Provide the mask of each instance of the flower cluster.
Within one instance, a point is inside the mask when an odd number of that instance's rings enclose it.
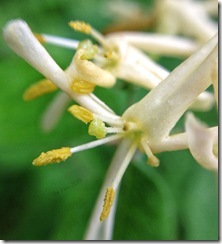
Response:
[[[89,40],[79,41],[43,34],[34,34],[24,20],[11,20],[4,28],[4,37],[9,47],[42,74],[45,78],[29,87],[24,94],[24,100],[30,100],[47,93],[60,89],[61,91],[46,112],[44,118],[43,125],[46,130],[51,129],[54,125],[50,118],[57,118],[67,106],[67,101],[72,100],[78,103],[69,107],[68,111],[76,118],[89,125],[88,133],[96,137],[94,141],[75,147],[64,147],[43,153],[33,161],[33,165],[40,166],[64,161],[74,153],[111,142],[119,143],[118,148],[109,168],[91,218],[86,234],[85,239],[111,239],[111,232],[114,219],[115,209],[114,204],[118,194],[118,188],[123,175],[136,151],[140,150],[146,154],[150,166],[157,167],[160,163],[155,154],[161,152],[188,149],[199,164],[207,169],[216,171],[218,167],[218,131],[217,127],[209,128],[193,116],[192,110],[208,111],[218,100],[218,38],[215,24],[207,17],[207,5],[203,8],[195,2],[190,0],[184,0],[179,2],[175,0],[157,1],[155,15],[158,30],[166,33],[128,32],[116,32],[104,36],[88,24],[73,20],[69,24],[72,29],[92,36],[100,44],[96,45]],[[102,101],[93,94],[95,87],[99,86],[109,90],[118,82],[118,78],[145,88],[149,91],[145,97],[125,110],[122,115],[118,115]],[[64,70],[56,63],[43,46],[44,42],[76,50],[69,66]],[[146,52],[160,55],[177,56],[187,58],[176,69],[170,72],[152,59]],[[179,119],[187,110],[184,133],[172,134],[172,130]],[[205,90],[212,84],[214,88],[214,94]],[[184,36],[176,36],[180,31]],[[179,16],[181,21],[174,20]],[[196,39],[189,39],[190,35]],[[104,226],[111,226],[107,230]],[[190,10],[184,11],[185,7]]]

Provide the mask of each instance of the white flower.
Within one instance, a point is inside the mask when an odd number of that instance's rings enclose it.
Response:
[[[131,33],[121,32],[103,36],[89,25],[83,22],[75,21],[70,22],[70,26],[76,30],[81,31],[87,34],[91,34],[101,45],[97,52],[94,45],[87,41],[80,43],[74,40],[42,34],[38,34],[34,36],[24,22],[14,20],[12,29],[16,29],[16,33],[21,28],[25,37],[20,37],[21,41],[27,44],[22,55],[29,55],[29,51],[28,46],[32,45],[37,46],[42,50],[43,48],[37,41],[35,37],[42,43],[49,43],[77,50],[72,63],[64,73],[76,81],[81,80],[81,81],[88,80],[83,83],[74,83],[71,89],[75,92],[88,93],[93,91],[95,85],[107,87],[114,85],[114,76],[148,89],[152,89],[156,86],[169,75],[169,71],[164,68],[153,61],[138,48],[151,53],[163,55],[184,56],[188,56],[194,52],[197,48],[196,44],[188,39],[158,34],[142,33]],[[43,129],[47,131],[51,130],[69,101],[65,95],[58,95],[58,101],[55,98],[53,102],[43,115],[42,124]],[[196,99],[189,109],[205,111],[209,110],[214,104],[215,100],[211,92],[205,92]],[[40,87],[37,83],[26,92],[24,97],[30,99],[34,98],[38,95],[43,94],[43,89],[39,90],[39,94],[35,91]],[[16,40],[15,36],[6,27],[6,40],[9,35],[9,45],[12,41],[10,39]],[[43,70],[36,66],[33,61],[30,63],[45,75]],[[83,105],[83,95],[80,102],[75,94],[75,100]],[[30,41],[23,40],[21,38],[28,39],[27,34],[34,44],[30,44]],[[51,91],[48,86],[44,86],[47,92]],[[50,118],[54,112],[54,118],[53,122]],[[41,56],[39,56],[39,61],[44,63],[44,60],[41,61]],[[58,102],[60,104],[59,109],[54,109],[58,106]],[[93,62],[86,59],[93,58]],[[83,55],[87,57],[82,61]],[[25,58],[29,63],[30,61],[26,56]],[[63,96],[64,101],[61,101]]]
[[[191,152],[195,158],[202,165],[211,169],[216,169],[217,165],[215,156],[212,155],[212,144],[216,141],[217,134],[215,129],[198,129],[198,127],[189,117],[186,126],[188,133],[184,133],[170,136],[170,132],[178,120],[187,109],[194,99],[210,85],[212,84],[212,77],[215,78],[214,70],[217,63],[217,36],[216,36],[200,50],[189,58],[177,68],[161,83],[144,98],[138,103],[130,107],[123,115],[123,119],[132,126],[132,132],[130,140],[124,139],[117,151],[109,170],[93,213],[85,238],[88,239],[100,238],[105,237],[99,233],[106,233],[103,231],[105,224],[101,224],[96,217],[101,209],[105,188],[110,189],[111,186],[115,191],[121,179],[122,175],[134,154],[137,145],[140,145],[148,156],[151,165],[158,166],[158,159],[154,156],[152,152],[170,151],[184,149],[190,147]],[[199,133],[203,133],[202,138],[209,140],[203,150],[199,146],[203,143],[198,137]]]
[[[205,91],[212,83],[216,84],[217,80],[218,38],[216,35],[198,51],[193,54],[173,71],[141,100],[127,109],[122,116],[117,116],[104,104],[91,94],[90,95],[76,94],[70,87],[70,70],[67,72],[62,71],[36,39],[26,25],[22,22],[15,22],[6,26],[5,33],[6,40],[12,48],[14,50],[27,61],[64,91],[82,106],[73,105],[68,109],[74,116],[85,123],[89,123],[89,133],[99,139],[76,147],[70,148],[69,147],[53,150],[43,153],[33,161],[33,165],[40,166],[52,163],[58,163],[65,160],[74,153],[95,147],[110,142],[121,140],[120,144],[109,168],[90,222],[85,238],[90,239],[102,238],[109,239],[111,234],[110,232],[113,222],[114,210],[112,206],[115,200],[122,177],[137,149],[144,151],[148,158],[148,164],[155,167],[159,165],[159,160],[154,154],[158,152],[180,150],[190,148],[192,154],[200,164],[206,166],[203,157],[207,157],[207,167],[212,164],[214,169],[216,168],[216,158],[212,156],[212,143],[215,144],[215,134],[211,135],[211,129],[201,129],[188,118],[186,126],[187,132],[173,135],[171,135],[171,132],[177,122],[199,95]],[[204,152],[196,148],[200,145],[200,141],[195,137],[199,136],[199,131],[203,132],[204,138],[212,138]],[[98,37],[103,44],[103,48],[108,48],[111,61],[114,61],[116,57],[115,48],[110,50],[109,44],[95,32],[94,35]],[[79,65],[80,74],[82,66],[84,71],[82,74],[88,73],[84,63],[80,62]],[[125,63],[130,62],[132,58],[131,56],[126,56]],[[114,133],[114,135],[106,137],[108,133]],[[213,164],[209,163],[213,159]],[[105,225],[109,225],[108,230]],[[111,218],[109,215],[111,210]]]
[[[109,117],[118,120],[118,116],[115,116],[111,109],[109,108],[101,101],[87,90],[87,92],[81,92],[81,89],[93,89],[94,85],[100,85],[109,86],[114,84],[115,78],[108,72],[100,68],[81,56],[85,54],[84,49],[80,49],[76,54],[68,69],[64,72],[56,63],[41,44],[39,42],[31,31],[27,24],[21,20],[11,20],[6,26],[4,30],[4,37],[7,43],[18,55],[22,57],[30,64],[47,78],[46,82],[52,82],[59,88],[70,96],[75,101],[94,112],[100,112]],[[39,83],[45,87],[45,81]],[[48,89],[48,84],[46,86]]]

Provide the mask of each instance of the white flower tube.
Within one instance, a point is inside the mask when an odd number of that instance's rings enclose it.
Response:
[[[57,86],[64,90],[69,90],[69,78],[59,66],[55,62],[45,49],[39,42],[35,37],[26,22],[22,20],[13,20],[8,23],[4,29],[4,37],[6,41],[10,48],[23,58],[31,65],[37,70],[50,80],[56,83]]]
[[[200,94],[212,84],[212,73],[215,69],[215,65],[217,65],[218,51],[218,38],[216,34],[206,45],[204,45],[201,49],[191,56],[173,71],[170,75],[139,102],[130,107],[123,115],[124,120],[135,122],[147,136],[150,142],[160,141],[162,139],[168,136],[171,130],[182,115],[192,103],[199,94]]]

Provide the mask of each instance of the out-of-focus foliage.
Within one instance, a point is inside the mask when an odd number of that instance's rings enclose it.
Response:
[[[0,238],[7,240],[77,240],[82,239],[87,223],[105,174],[115,149],[115,145],[101,147],[74,155],[64,163],[38,168],[32,166],[31,162],[40,152],[63,146],[74,146],[94,139],[87,134],[87,127],[66,112],[54,130],[48,133],[42,131],[40,125],[41,116],[55,94],[51,94],[28,103],[22,101],[22,93],[30,84],[42,78],[42,76],[11,51],[0,36],[0,79],[1,89],[0,94],[0,191],[1,197]],[[152,168],[146,164],[146,157],[138,152],[134,158],[125,175],[121,186],[114,230],[114,239],[119,240],[218,240],[218,222],[217,177],[211,172],[206,171],[197,164],[188,151],[158,154],[161,163],[159,168]],[[1,0],[0,5],[0,27],[4,26],[9,19],[20,18],[25,20],[35,32],[46,33],[78,39],[87,38],[82,34],[76,33],[66,24],[71,20],[83,20],[90,23],[97,29],[101,31],[112,22],[112,17],[107,15],[104,5],[107,1],[97,0],[75,0],[71,1],[49,0],[40,1],[28,0],[19,1],[15,0],[5,1]],[[117,114],[121,114],[129,105],[138,100],[146,94],[146,90],[119,81],[114,88],[107,90],[97,87],[95,93],[113,109]],[[46,47],[58,63],[64,68],[69,64],[73,55],[73,51],[47,45]],[[207,114],[197,113],[195,114],[211,126],[217,125],[217,114],[215,108]],[[160,62],[171,70],[182,61],[178,59],[160,58]],[[148,9],[152,2],[141,1],[142,6]],[[182,118],[176,129],[182,131],[184,119]]]

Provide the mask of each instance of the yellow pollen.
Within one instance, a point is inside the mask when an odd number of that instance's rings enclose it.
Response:
[[[108,216],[110,212],[110,210],[112,206],[115,195],[115,190],[111,187],[110,187],[106,189],[106,193],[104,201],[103,209],[101,214],[100,217],[100,221],[101,221],[105,220]]]
[[[72,155],[71,149],[68,147],[62,147],[64,148],[52,150],[45,153],[44,152],[37,158],[33,161],[33,165],[36,166],[43,166],[49,164],[55,163],[59,163],[66,160],[66,159]]]
[[[85,123],[87,123],[93,120],[93,114],[88,110],[83,107],[76,105],[72,105],[72,106],[68,108],[68,110],[73,116],[82,121]]]
[[[45,94],[50,93],[56,90],[57,90],[57,86],[52,82],[50,80],[44,79],[45,80],[40,80],[40,81],[32,85],[25,91],[23,95],[23,99],[26,101],[32,100],[36,98]]]
[[[91,34],[92,29],[90,25],[84,22],[80,21],[70,21],[69,24],[70,27],[76,31],[77,31],[87,34]]]
[[[42,35],[40,34],[35,33],[34,35],[39,42],[41,43],[45,43],[46,41]]]
[[[94,88],[95,88],[95,84],[85,81],[75,80],[73,80],[70,86],[71,90],[77,93],[84,94],[88,94],[92,92],[93,92]]]
[[[89,126],[88,131],[89,135],[95,136],[98,139],[104,138],[105,137],[107,132],[107,127],[106,129],[104,122],[100,119],[96,118],[92,120]]]

